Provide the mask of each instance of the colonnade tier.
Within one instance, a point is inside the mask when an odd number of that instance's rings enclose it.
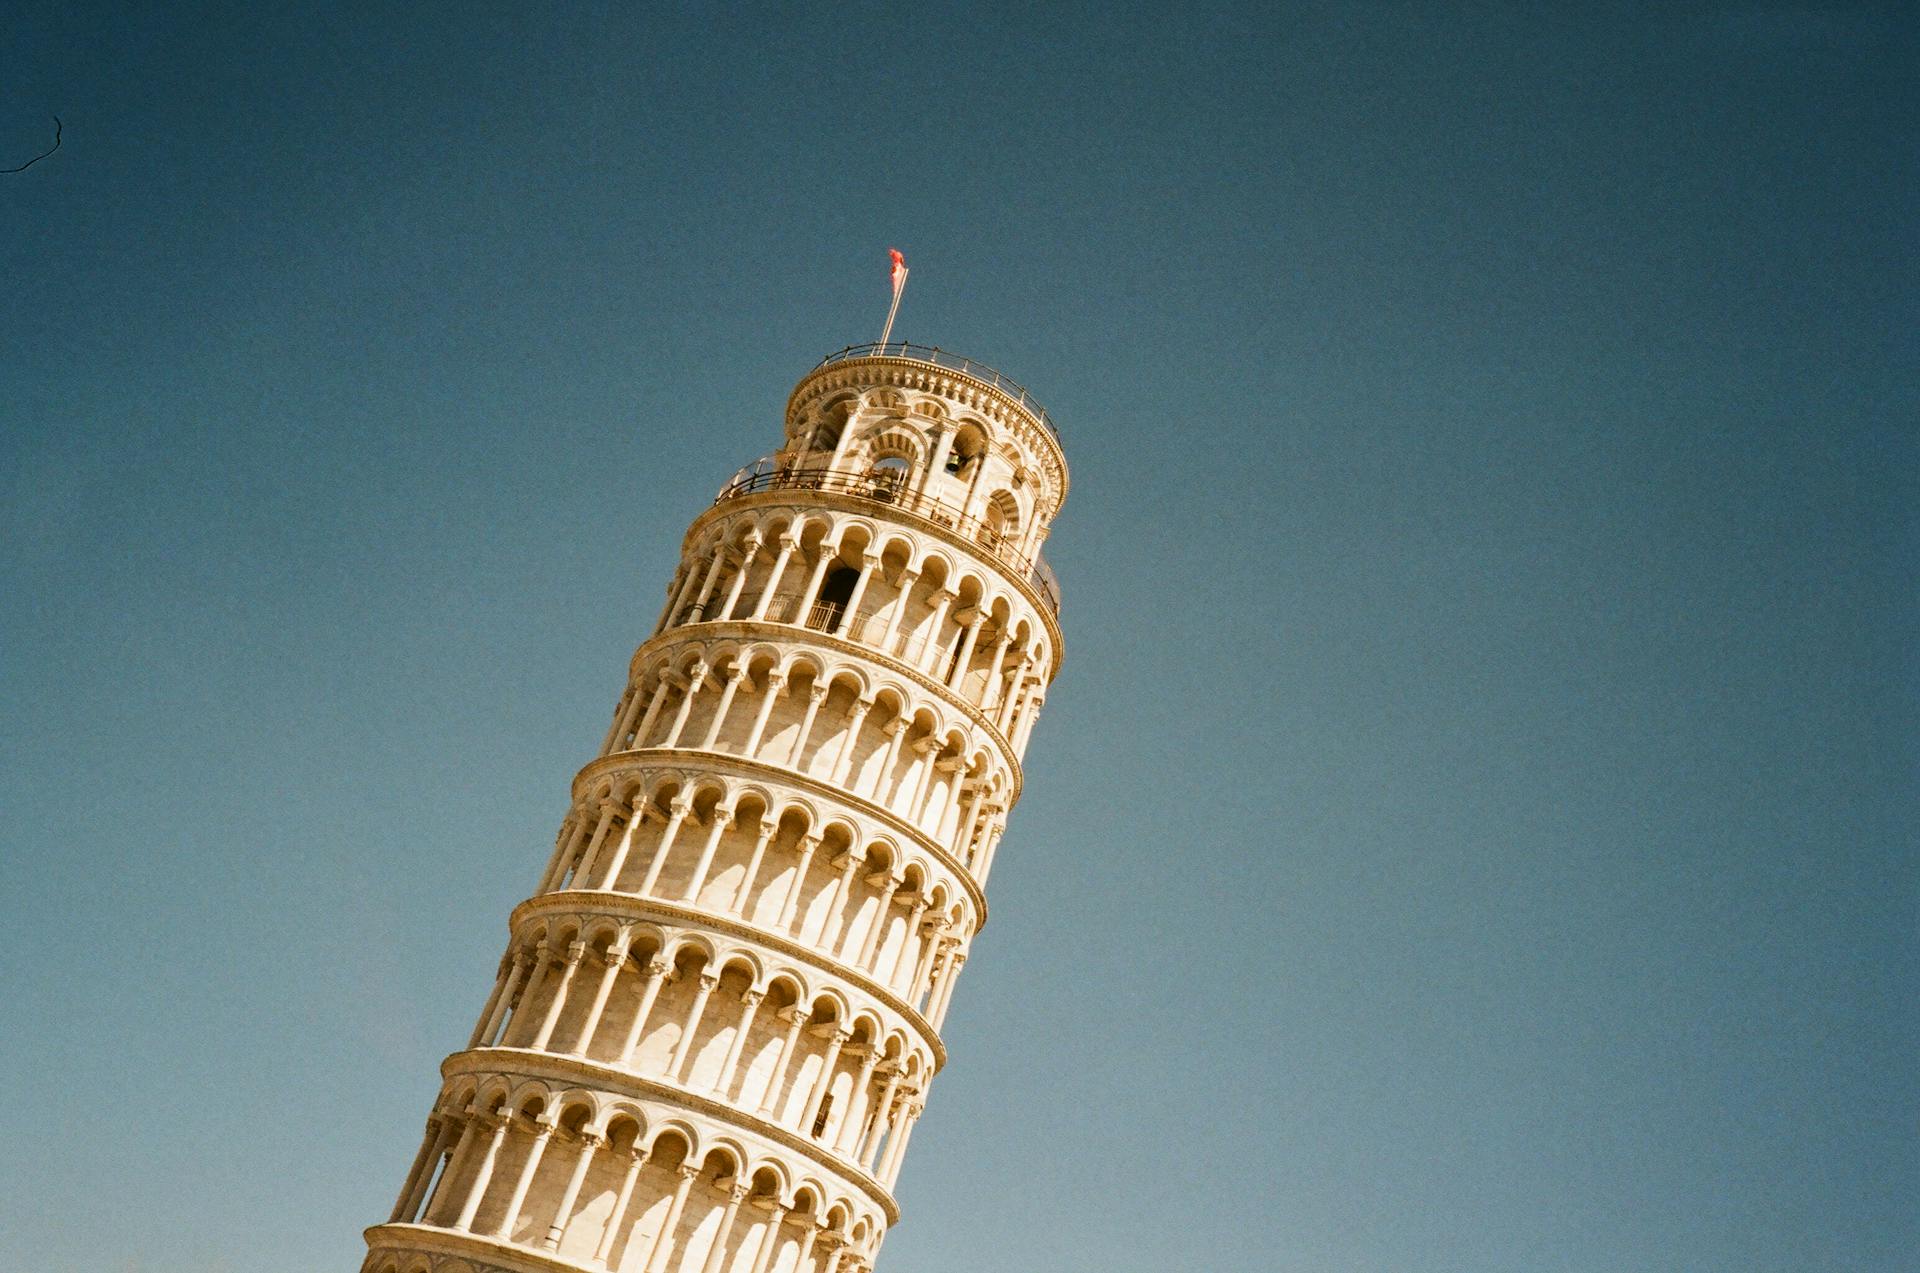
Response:
[[[420,1146],[387,1222],[370,1229],[366,1273],[866,1273],[898,1211],[892,1192],[933,1079],[948,1061],[940,1033],[986,909],[985,882],[1023,779],[1021,759],[1060,659],[1060,632],[1037,554],[1066,482],[1052,437],[1000,390],[923,376],[881,357],[863,391],[856,359],[816,371],[791,400],[775,481],[735,483],[691,524],[664,611],[636,652],[600,753],[575,775],[571,804],[533,894],[514,908],[493,982],[464,1047],[447,1058]],[[854,482],[787,477],[857,473]]]
[[[776,676],[783,682],[803,671],[808,682],[828,683],[845,674],[863,695],[884,691],[940,721],[973,728],[997,743],[1015,768],[1052,672],[1045,646],[1033,643],[1025,623],[1011,628],[1001,611],[955,607],[953,594],[939,590],[924,598],[925,612],[903,622],[902,614],[922,604],[908,596],[916,584],[905,570],[891,584],[874,558],[837,582],[845,597],[834,600],[835,579],[820,577],[832,562],[823,552],[801,593],[775,594],[771,577],[756,599],[731,589],[718,600],[700,601],[730,551],[722,548],[705,571],[694,601],[682,604],[635,654],[607,746],[638,735],[637,715],[623,715],[629,701],[644,695],[663,675],[684,677],[694,658],[664,654],[663,639],[677,632],[730,642],[726,652],[741,657],[741,672]],[[691,592],[703,573],[691,570],[679,591]],[[882,588],[868,589],[869,578],[880,578]]]
[[[655,632],[691,622],[753,617],[788,624],[826,624],[914,664],[932,663],[936,650],[951,659],[961,630],[977,616],[987,627],[987,642],[1003,635],[1013,648],[1027,651],[1038,674],[1048,683],[1057,672],[1062,645],[1053,611],[1038,601],[1034,585],[963,539],[891,520],[899,510],[843,493],[776,489],[724,499],[691,526]],[[848,571],[846,590],[823,596],[823,586],[834,571]],[[823,470],[811,480],[828,484],[858,481],[856,474]],[[830,601],[832,610],[815,610],[814,601]]]
[[[637,739],[663,737],[671,717],[653,719],[644,733],[638,727],[643,715],[622,716],[636,693],[644,709],[664,682],[684,691],[697,662],[715,689],[723,689],[726,677],[736,667],[760,689],[768,676],[797,697],[814,686],[847,682],[861,698],[887,697],[892,708],[923,717],[941,732],[970,732],[999,753],[1005,769],[1018,776],[1029,724],[1044,700],[1042,680],[997,638],[974,643],[976,658],[967,696],[944,678],[839,632],[822,630],[830,618],[815,614],[803,625],[747,617],[696,621],[667,629],[638,648],[631,663],[628,680],[616,708],[605,750],[619,749]],[[978,631],[966,624],[955,636],[954,659]]]
[[[680,634],[651,652],[641,678],[629,686],[619,703],[601,755],[661,748],[751,756],[795,772],[854,787],[912,819],[922,812],[913,802],[920,792],[903,778],[920,759],[960,773],[965,784],[990,789],[1007,803],[1018,798],[1024,773],[1006,735],[993,727],[878,677],[856,657],[832,657],[833,653],[785,651],[768,639],[729,640],[715,633],[696,637]],[[1023,735],[1042,702],[1032,694],[1007,709],[1007,723]]]
[[[748,760],[661,750],[608,757],[582,773],[574,806],[563,820],[552,855],[535,891],[566,886],[691,899],[712,888],[733,887],[739,908],[770,892],[789,867],[803,887],[810,867],[823,867],[848,850],[933,899],[928,903],[972,933],[983,925],[986,911],[984,891],[1007,811],[987,790],[949,782],[936,768],[921,777],[951,834],[939,840],[870,800]],[[811,840],[820,845],[801,862],[794,861]]]
[[[641,1080],[620,1084],[570,1059],[495,1051],[450,1057],[410,1175],[387,1225],[396,1244],[486,1255],[489,1266],[527,1267],[532,1261],[567,1268],[750,1270],[776,1267],[838,1269],[849,1254],[868,1260],[898,1210],[876,1177],[822,1160],[804,1141],[738,1117],[698,1097]],[[876,1169],[895,1173],[921,1100],[896,1084],[874,1155]],[[814,1265],[793,1262],[810,1254],[823,1259]],[[813,1252],[805,1250],[809,1231],[817,1234]]]
[[[911,1058],[930,1076],[945,1064],[946,1052],[937,1030],[968,952],[964,940],[934,927],[911,958],[898,958],[893,979],[881,981],[833,960],[800,942],[691,907],[571,891],[528,900],[514,909],[508,946],[497,967],[495,986],[468,1046],[532,1040],[551,1011],[554,1019],[542,1047],[637,1068],[642,1057],[676,1045],[687,1016],[673,1007],[686,1004],[693,983],[703,975],[725,973],[740,994],[761,994],[775,1014],[801,1004],[816,1024],[837,1020],[902,1059]],[[735,1024],[723,1014],[695,1024],[695,1037],[709,1041]],[[556,964],[577,956],[588,971],[564,986],[552,974]],[[664,1032],[658,1047],[626,1034],[648,1030],[641,1004],[660,1015],[652,1024]],[[651,990],[646,979],[658,976],[679,989]],[[599,1001],[599,982],[611,978],[608,1002]],[[535,961],[544,961],[544,978],[536,980]]]

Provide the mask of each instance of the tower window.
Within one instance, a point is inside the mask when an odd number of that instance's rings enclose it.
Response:
[[[823,1098],[819,1112],[814,1121],[810,1134],[816,1138],[822,1135],[827,1124],[833,1106],[833,1096],[829,1094]]]

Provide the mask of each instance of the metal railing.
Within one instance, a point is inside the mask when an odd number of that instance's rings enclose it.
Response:
[[[740,474],[717,494],[715,503],[767,490],[811,490],[842,494],[889,505],[892,509],[947,529],[972,541],[1030,583],[1056,618],[1060,609],[1060,588],[1054,572],[1040,557],[1029,558],[1016,551],[1011,541],[980,517],[966,515],[961,508],[923,493],[910,491],[885,473],[862,473],[792,465],[764,468],[765,461]]]
[[[877,343],[850,346],[823,358],[818,366],[859,358],[897,358],[926,363],[962,373],[990,385],[1011,397],[1025,410],[1035,417],[1056,440],[1060,440],[1060,432],[1044,408],[1032,398],[1026,389],[989,366],[936,347],[924,347],[903,342]]]

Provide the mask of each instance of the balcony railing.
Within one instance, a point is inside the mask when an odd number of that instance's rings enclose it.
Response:
[[[971,540],[1032,585],[1052,614],[1059,615],[1060,593],[1057,577],[1043,559],[1027,557],[1017,552],[1012,541],[980,517],[966,515],[961,508],[923,493],[909,491],[886,473],[862,473],[788,465],[769,469],[759,465],[740,474],[716,495],[715,504],[746,495],[771,490],[813,490],[847,495],[887,505],[892,509],[946,529]]]
[[[823,358],[819,366],[859,358],[897,358],[926,363],[959,372],[990,385],[1011,397],[1025,410],[1035,417],[1057,441],[1060,437],[1059,431],[1044,408],[1033,399],[1025,388],[992,368],[962,356],[934,347],[926,347],[900,342],[886,344],[872,343],[851,346]]]

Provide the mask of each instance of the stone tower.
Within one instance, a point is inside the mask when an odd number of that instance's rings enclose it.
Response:
[[[573,779],[571,807],[534,894],[511,912],[506,953],[466,1048],[448,1057],[424,1137],[389,1222],[369,1229],[364,1273],[615,1270],[625,1273],[855,1273],[870,1267],[898,1210],[891,1191],[944,1050],[939,1031],[986,906],[983,891],[1022,779],[1021,756],[1061,655],[1057,588],[1038,551],[1068,489],[1062,449],[1045,411],[994,371],[938,350],[901,345],[853,347],[824,359],[791,393],[780,450],[736,475],[690,526],[659,623],[634,654],[602,751]]]

